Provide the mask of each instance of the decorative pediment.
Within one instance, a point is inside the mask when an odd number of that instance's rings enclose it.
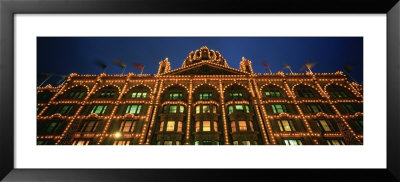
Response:
[[[228,67],[229,66],[224,66],[214,63],[206,61],[204,61],[199,63],[173,70],[164,74],[165,75],[243,75],[250,74],[240,70]]]

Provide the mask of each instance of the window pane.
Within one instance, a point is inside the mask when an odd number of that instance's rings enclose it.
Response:
[[[56,127],[58,123],[57,122],[54,122],[50,123],[50,124],[47,129],[47,133],[52,133]]]
[[[239,124],[239,130],[242,131],[247,131],[247,128],[246,121],[240,121],[238,122]]]
[[[132,98],[136,98],[137,92],[133,92],[132,94]]]
[[[177,131],[180,132],[182,132],[182,122],[178,122],[178,127]]]
[[[184,109],[185,107],[181,105],[180,108],[180,113],[184,113]]]
[[[147,96],[147,92],[143,92],[142,94],[142,98],[146,98]]]
[[[167,131],[174,131],[175,121],[168,121],[167,124]]]
[[[218,131],[218,127],[217,122],[214,122],[214,131]]]
[[[142,94],[141,92],[138,92],[136,97],[139,98],[141,98]]]
[[[203,131],[211,131],[210,125],[210,121],[203,121]]]
[[[239,112],[243,112],[243,105],[236,105],[236,111]]]
[[[228,107],[228,114],[231,114],[233,111],[233,107],[234,106],[230,105]]]
[[[196,114],[199,114],[200,112],[200,105],[197,105],[196,108]]]
[[[200,122],[198,121],[196,121],[196,132],[199,132],[200,130]]]
[[[170,113],[176,113],[177,111],[177,105],[170,105]]]
[[[246,111],[246,113],[250,113],[249,105],[245,105]]]
[[[172,141],[164,141],[164,145],[172,145]]]
[[[231,122],[231,124],[232,132],[236,132],[236,126],[235,122]]]
[[[242,144],[245,145],[251,145],[250,141],[242,141]]]
[[[163,120],[160,125],[160,131],[163,131],[164,124]]]
[[[319,120],[321,126],[324,132],[325,131],[331,131],[331,129],[328,124],[326,120]]]
[[[210,109],[209,105],[203,105],[203,113],[210,113]]]
[[[282,124],[284,128],[285,131],[292,131],[291,127],[288,120],[282,120]]]
[[[138,107],[135,113],[138,114],[140,113],[142,105],[138,105]]]

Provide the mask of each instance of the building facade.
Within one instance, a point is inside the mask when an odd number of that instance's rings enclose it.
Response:
[[[251,61],[242,57],[239,69],[231,68],[219,52],[203,47],[188,55],[181,68],[171,70],[168,58],[159,62],[158,74],[152,75],[145,74],[93,75],[79,75],[75,73],[70,74],[64,83],[56,87],[49,86],[37,88],[37,145],[44,145],[363,145],[363,89],[361,85],[349,81],[347,76],[341,72],[331,73],[254,73]]]

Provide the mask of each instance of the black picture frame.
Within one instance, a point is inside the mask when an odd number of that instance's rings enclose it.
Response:
[[[399,104],[400,97],[398,97],[400,72],[400,40],[399,31],[400,3],[396,0],[315,0],[296,1],[292,0],[269,0],[265,1],[247,0],[222,0],[214,1],[210,0],[196,1],[171,0],[167,1],[157,0],[135,0],[131,1],[111,0],[27,0],[18,0],[12,1],[0,0],[0,119],[0,179],[7,181],[159,181],[163,180],[178,181],[216,181],[232,179],[240,181],[263,180],[270,179],[276,181],[369,181],[400,181],[400,152],[399,148],[400,142]],[[313,13],[317,15],[321,13],[381,13],[387,15],[387,99],[387,121],[387,169],[381,169],[15,169],[14,164],[14,60],[14,15],[27,13],[106,13],[238,13],[242,14],[255,13]],[[383,118],[380,122],[386,122]]]

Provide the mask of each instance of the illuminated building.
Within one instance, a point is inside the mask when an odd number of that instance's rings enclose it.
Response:
[[[229,67],[226,61],[219,52],[204,47],[190,53],[181,68],[171,70],[170,63],[167,58],[159,62],[158,73],[154,75],[144,74],[106,75],[79,75],[75,73],[70,74],[65,83],[56,87],[49,86],[37,88],[37,145],[43,145],[162,145],[319,145],[337,144],[356,145],[363,145],[363,103],[362,86],[348,80],[346,75],[339,71],[335,73],[253,73],[251,61],[243,58],[240,64],[240,69]]]

